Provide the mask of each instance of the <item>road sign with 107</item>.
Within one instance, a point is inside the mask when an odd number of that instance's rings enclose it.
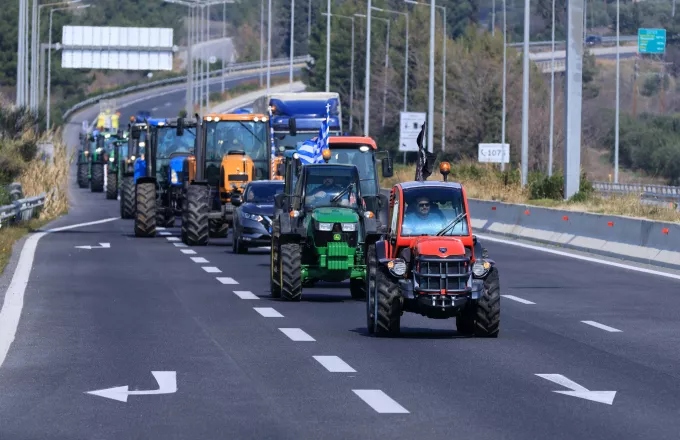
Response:
[[[481,163],[503,163],[508,164],[510,156],[509,144],[493,143],[480,143],[478,148],[478,161]]]
[[[426,112],[402,112],[400,114],[400,128],[399,151],[406,152],[414,152],[418,151],[417,138],[422,128],[426,121]],[[424,137],[423,142],[424,147],[429,150],[427,144],[427,136]]]

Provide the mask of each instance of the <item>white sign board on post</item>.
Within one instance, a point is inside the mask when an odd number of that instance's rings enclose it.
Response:
[[[510,155],[509,144],[493,143],[480,143],[478,147],[478,161],[481,163],[500,163],[509,164]]]
[[[406,152],[418,152],[417,138],[422,128],[426,121],[426,112],[402,112],[400,114],[400,128],[399,151]],[[427,150],[427,136],[423,140],[423,145]]]

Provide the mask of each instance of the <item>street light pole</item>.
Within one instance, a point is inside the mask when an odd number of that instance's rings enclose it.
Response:
[[[433,154],[433,130],[434,126],[433,122],[434,108],[434,68],[435,46],[435,0],[431,0],[430,7],[430,43],[429,75],[428,98],[428,113],[427,118],[428,122],[427,139],[427,149]]]
[[[267,50],[268,54],[267,67],[267,93],[269,93],[270,86],[271,82],[271,40],[272,22],[271,24],[272,18],[272,10],[271,6],[272,4],[272,0],[268,0],[268,37]]]
[[[264,71],[263,72],[264,62],[264,0],[261,0],[260,21],[260,88],[262,88]]]
[[[620,21],[620,1],[618,0],[616,2],[616,81],[616,93],[615,138],[615,156],[614,179],[614,183],[618,183],[619,167],[619,118],[620,96],[620,31],[619,27]]]
[[[445,151],[446,127],[446,101],[447,79],[447,38],[448,40],[447,28],[446,7],[441,7],[443,10],[443,54],[442,73],[443,77],[442,80],[443,84],[442,89],[442,122],[441,145],[442,152]]]
[[[330,91],[330,59],[331,37],[331,0],[327,0],[327,19],[326,40],[326,78],[325,91],[328,92]]]
[[[351,42],[352,47],[350,69],[350,104],[349,116],[349,132],[352,133],[353,125],[353,110],[354,88],[354,71],[355,49],[355,22],[354,17],[347,16],[335,14],[330,14],[331,16],[350,19],[352,21]],[[327,15],[327,13],[322,13],[322,15]]]
[[[522,120],[522,138],[521,161],[521,182],[523,187],[527,184],[528,164],[528,145],[529,141],[528,136],[529,102],[529,58],[530,54],[529,49],[530,25],[530,0],[525,0],[524,21],[524,40],[523,63],[523,97]]]
[[[365,88],[364,111],[364,136],[369,136],[369,129],[370,113],[369,109],[370,93],[370,83],[371,45],[371,25],[372,13],[371,9],[372,5],[372,0],[368,0],[367,9],[367,27],[366,49],[365,72]]]
[[[373,7],[372,9],[379,11],[392,13],[397,14],[404,15],[405,19],[405,34],[406,32],[405,41],[404,70],[404,98],[403,96],[404,104],[404,112],[408,111],[407,110],[408,102],[408,78],[409,56],[409,14],[405,12],[384,9]]]
[[[552,50],[551,59],[551,83],[550,106],[550,124],[549,148],[548,171],[548,176],[551,177],[553,169],[553,159],[554,137],[554,87],[555,73],[554,69],[555,51],[555,0],[552,0],[552,33],[551,52]]]
[[[291,11],[290,34],[290,50],[289,73],[289,84],[290,90],[292,93],[293,77],[293,68],[294,46],[294,21],[295,13],[294,15],[295,7],[295,0],[291,0]]]
[[[502,86],[502,113],[501,142],[502,146],[501,163],[501,171],[504,171],[505,167],[505,158],[504,154],[505,150],[506,120],[506,98],[507,76],[507,31],[506,14],[507,10],[506,5],[506,0],[503,0],[503,63]]]

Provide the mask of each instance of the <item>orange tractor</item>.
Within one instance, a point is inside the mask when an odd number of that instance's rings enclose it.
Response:
[[[267,125],[268,117],[260,114],[209,114],[200,119],[197,114],[197,120],[201,121],[197,128],[195,155],[191,156],[187,159],[188,178],[183,203],[181,236],[184,243],[190,245],[207,245],[209,237],[225,237],[233,220],[234,207],[230,199],[237,194],[242,194],[245,185],[251,180],[265,180],[269,178],[271,163]]]
[[[444,181],[414,181],[395,184],[391,190],[389,200],[388,228],[384,236],[367,250],[367,325],[369,334],[396,336],[400,331],[400,317],[405,312],[411,312],[435,319],[455,318],[458,333],[487,337],[497,337],[499,333],[500,315],[500,291],[498,270],[494,261],[487,258],[487,254],[473,233],[465,188],[459,183],[446,181],[451,168],[448,162],[442,162],[439,167]]]

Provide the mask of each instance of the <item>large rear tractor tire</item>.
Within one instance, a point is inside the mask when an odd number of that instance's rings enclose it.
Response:
[[[100,163],[93,163],[91,166],[91,179],[90,186],[91,192],[103,192],[104,188],[104,164]]]
[[[496,267],[492,267],[490,272],[484,281],[483,292],[481,297],[478,301],[476,313],[476,320],[474,330],[475,336],[495,338],[498,337],[500,328],[500,284],[498,271]]]
[[[198,185],[190,185],[187,190],[186,205],[186,209],[184,212],[182,224],[183,231],[182,236],[184,243],[191,246],[204,246],[208,244],[209,234],[209,217],[208,217],[210,205],[209,196],[207,187]]]
[[[118,175],[115,173],[108,173],[107,180],[106,198],[110,200],[116,200],[118,197]]]
[[[80,188],[89,188],[88,167],[88,163],[82,163],[77,165],[77,183]]]
[[[229,225],[226,221],[217,219],[209,219],[209,236],[212,238],[224,238],[228,236]]]
[[[377,313],[375,313],[377,321],[375,328],[375,334],[379,336],[396,336],[400,334],[401,301],[399,287],[396,281],[391,278],[385,267],[378,267],[376,276],[377,294]]]
[[[301,254],[300,245],[296,243],[288,243],[280,246],[280,269],[281,291],[281,295],[284,299],[292,301],[300,301],[302,292],[301,271]]]
[[[270,253],[270,289],[271,297],[276,298],[281,298],[280,273],[280,251],[275,241],[272,241]]]
[[[134,217],[135,209],[136,191],[133,177],[124,177],[121,184],[120,199],[120,212],[121,218],[126,219],[131,219]]]
[[[145,183],[137,184],[136,193],[136,206],[134,220],[134,231],[136,237],[155,237],[156,233],[156,187],[154,182],[147,182]]]

